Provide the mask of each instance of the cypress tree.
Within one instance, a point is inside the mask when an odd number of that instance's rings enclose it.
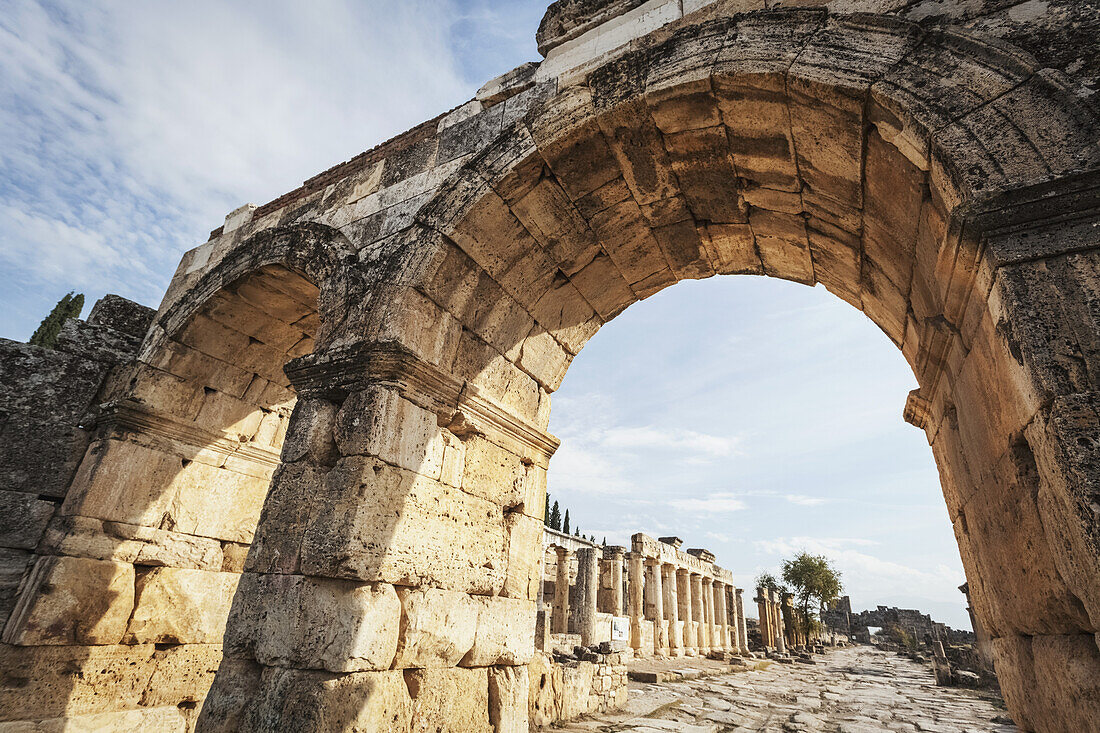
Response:
[[[570,530],[570,524],[569,513],[568,508],[565,512],[564,519],[561,532],[568,534]]]
[[[62,326],[67,319],[78,317],[83,309],[84,299],[83,293],[75,296],[70,290],[55,306],[49,315],[44,319],[28,341],[29,344],[52,349],[56,348],[56,342]]]
[[[544,525],[551,526],[551,510],[549,498],[549,493],[547,493],[545,499],[544,521]]]
[[[561,515],[558,501],[555,500],[552,507],[550,515],[550,528],[561,532]]]
[[[607,545],[607,540],[606,536],[604,536],[601,544],[606,547]]]

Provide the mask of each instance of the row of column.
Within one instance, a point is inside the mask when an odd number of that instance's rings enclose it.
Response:
[[[604,612],[617,616],[628,615],[630,620],[630,645],[638,655],[693,656],[713,653],[748,653],[748,636],[745,624],[745,611],[740,589],[718,580],[616,547],[608,549],[610,569],[610,596]],[[604,639],[595,639],[600,550],[594,547],[574,550],[555,545],[558,561],[554,585],[551,633],[580,633],[582,645],[588,646]],[[576,590],[570,595],[570,572],[574,555],[576,560]],[[626,595],[624,599],[623,566],[624,558],[628,563]]]
[[[628,615],[631,621],[631,647],[640,655],[696,656],[714,652],[748,653],[748,643],[741,590],[714,578],[618,548],[608,548],[611,592],[603,612],[616,616]],[[578,633],[584,646],[595,643],[598,602],[600,549],[586,548],[574,551],[555,545],[557,557],[551,624],[552,633]],[[577,563],[576,590],[571,599],[570,588],[571,565],[575,555]],[[623,560],[628,563],[626,590],[624,599]]]
[[[631,643],[637,653],[644,655],[651,652],[659,655],[682,656],[704,655],[713,652],[747,653],[747,637],[744,630],[741,590],[719,580],[631,552],[629,559],[629,577],[628,586],[631,590],[631,603],[627,613],[631,619],[632,636]],[[652,622],[652,639],[650,644],[649,624],[644,622]]]
[[[778,591],[758,587],[755,601],[758,605],[759,621],[759,627],[762,645],[766,648],[774,648],[781,654],[786,653],[786,647],[784,625],[781,604],[782,600]]]

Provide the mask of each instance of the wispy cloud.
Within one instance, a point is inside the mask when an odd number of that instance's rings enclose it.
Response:
[[[466,99],[482,81],[463,78],[453,49],[452,24],[460,17],[453,0],[322,0],[306,5],[286,0],[267,2],[100,2],[11,0],[0,17],[0,129],[5,130],[0,165],[0,290],[30,297],[41,290],[50,306],[56,290],[87,289],[91,298],[110,290],[156,305],[183,251],[201,243],[227,212],[247,201],[261,203],[297,186],[302,180]],[[7,307],[0,335],[24,337],[33,326]]]
[[[705,514],[724,514],[743,511],[747,506],[737,495],[732,493],[719,492],[710,494],[703,498],[676,499],[668,502],[668,505],[676,509],[687,512],[695,512]]]

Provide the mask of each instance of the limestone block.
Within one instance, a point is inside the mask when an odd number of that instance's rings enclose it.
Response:
[[[242,716],[238,730],[244,733],[279,730],[294,731],[345,731],[349,733],[372,733],[376,731],[405,731],[410,729],[412,704],[402,671],[363,672],[337,675],[320,672],[273,668],[263,672],[258,693],[253,691],[252,700]]]
[[[1032,639],[1031,647],[1036,685],[1045,715],[1033,720],[1042,721],[1041,729],[1061,731],[1065,733],[1100,729],[1100,654],[1095,637],[1091,634],[1068,636],[1037,636]],[[1054,711],[1058,712],[1056,719],[1050,714]]]
[[[144,733],[186,733],[188,728],[186,717],[180,709],[174,706],[167,707],[146,708],[42,720],[34,722],[0,723],[0,733],[130,733],[135,730]]]
[[[0,647],[0,669],[5,670],[0,686],[0,720],[38,720],[103,711],[104,700],[110,700],[115,708],[138,708],[155,668],[153,645],[133,646],[76,646],[20,647],[4,645]]]
[[[302,399],[296,403],[289,427],[282,445],[282,460],[286,462],[294,462],[309,457],[314,463],[323,464],[335,462],[335,443],[334,432],[338,407],[333,402],[320,399]]]
[[[534,653],[534,633],[536,606],[535,602],[499,597],[477,596],[473,598],[480,606],[474,645],[459,663],[465,667],[483,667],[499,665],[517,665],[526,664]]]
[[[473,497],[459,490],[371,458],[353,457],[342,459],[326,478],[323,492],[316,499],[319,507],[306,532],[302,550],[302,568],[307,574],[325,577],[349,577],[409,586],[429,585],[474,593],[499,593],[507,571],[506,535],[502,508],[497,504]]]
[[[127,640],[131,643],[216,644],[221,642],[234,593],[240,576],[236,574],[174,568],[156,568],[139,574],[136,586],[137,595],[132,618],[127,629]]]
[[[534,423],[538,415],[540,390],[539,385],[531,376],[489,346],[473,338],[463,339],[453,373],[468,381],[467,390],[498,405],[522,422]]]
[[[489,667],[489,700],[489,718],[495,733],[528,733],[530,722],[529,702],[528,698],[530,687],[528,666]]]
[[[327,469],[308,461],[282,465],[274,474],[245,568],[258,572],[294,573],[299,571],[302,534],[309,523],[314,507],[322,493]]]
[[[171,498],[166,507],[167,528],[180,532],[235,542],[248,543],[252,541],[258,520],[270,483],[270,477],[253,477],[224,468],[216,468],[196,461],[182,467],[169,483],[167,493]]]
[[[221,660],[209,692],[203,702],[198,717],[198,729],[215,733],[238,733],[248,705],[254,700],[261,683],[262,668],[250,660],[233,659],[226,657]]]
[[[157,650],[153,656],[154,670],[141,700],[142,706],[153,707],[164,705],[178,706],[184,703],[200,703],[206,697],[222,659],[222,648],[220,644],[189,644]]]
[[[535,601],[538,597],[538,589],[542,574],[542,563],[543,557],[542,538],[544,531],[544,524],[542,520],[530,517],[517,511],[511,511],[505,517],[505,524],[508,534],[508,569],[502,593],[506,597]]]
[[[1011,633],[1045,634],[1074,633],[1088,629],[1088,617],[1080,601],[1069,590],[1056,567],[1054,554],[1047,544],[1037,500],[1038,478],[1033,456],[1026,442],[1021,439],[996,465],[985,470],[975,493],[964,506],[954,524],[960,547],[967,554],[966,565],[970,577],[998,579],[984,586],[975,599],[978,610],[988,603],[988,608],[982,615],[995,634],[1004,635]]]
[[[414,290],[404,287],[395,287],[392,292],[386,294],[387,308],[377,308],[367,335],[376,339],[396,341],[430,364],[443,367],[453,359],[462,325],[452,316],[443,311],[426,297]]]
[[[1044,531],[1059,572],[1088,612],[1092,629],[1100,629],[1100,559],[1094,550],[1100,537],[1100,529],[1095,521],[1100,455],[1096,437],[1100,431],[1100,394],[1061,396],[1028,427],[1028,441],[1035,451],[1035,460],[1040,473],[1040,482],[1037,501]]]
[[[0,486],[11,491],[20,491],[43,497],[63,498],[88,446],[88,433],[72,424],[49,419],[37,414],[32,415],[8,414],[0,428],[0,445],[19,445],[19,450],[4,451],[0,458]]]
[[[31,552],[18,550],[0,549],[0,628],[5,624],[18,598],[18,589],[25,572],[31,564],[35,556]]]
[[[552,663],[551,658],[546,654],[536,653],[528,665],[529,692],[528,690],[529,721],[532,726],[539,727],[550,725],[561,719],[563,684],[563,667]]]
[[[218,540],[118,522],[112,522],[80,516],[60,516],[50,522],[43,539],[42,552],[48,554],[67,555],[122,562],[145,566],[162,566],[191,568],[203,570],[221,570],[223,566],[223,546]]]
[[[479,604],[465,593],[432,589],[412,589],[402,588],[396,590],[401,603],[401,626],[394,668],[453,668],[473,646],[476,632],[480,608]]]
[[[144,526],[158,527],[172,498],[167,490],[181,470],[182,464],[179,457],[127,441],[103,440],[92,443],[77,472],[62,509],[63,514],[80,515]]]
[[[436,415],[404,399],[395,390],[373,386],[349,396],[338,410],[335,427],[336,442],[343,456],[361,455],[377,457],[390,464],[436,479],[440,478],[444,449],[444,444]]]
[[[590,662],[580,662],[576,667],[562,667],[561,720],[570,720],[593,711],[590,702],[595,678],[596,666]]]
[[[533,475],[532,462],[480,436],[474,435],[464,441],[465,449],[462,489],[467,493],[487,500],[513,510],[517,510],[531,517],[541,518],[544,508],[544,495],[540,493],[542,486]]]
[[[107,645],[120,643],[134,604],[135,573],[132,564],[68,557],[38,557],[4,632],[4,642],[25,646],[86,644],[91,645]]]
[[[471,669],[452,668],[448,669],[427,669],[405,670],[404,681],[412,698],[410,731],[469,733],[487,733],[493,730],[489,717],[489,686],[487,669]]]
[[[388,585],[285,575],[262,575],[244,573],[229,619],[225,639],[226,654],[233,657],[250,656],[265,665],[344,672],[389,669],[395,657],[400,627],[401,605],[394,588]]]
[[[0,490],[0,547],[31,550],[37,546],[56,507],[52,502],[41,501],[33,495],[26,493]]]

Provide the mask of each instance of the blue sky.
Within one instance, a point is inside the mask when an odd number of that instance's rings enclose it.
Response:
[[[156,306],[183,251],[202,243],[228,212],[246,202],[263,203],[295,187],[304,179],[466,100],[487,80],[537,56],[533,35],[548,0],[241,0],[59,2],[4,0],[0,24],[0,337],[25,340],[59,297],[72,288],[85,293],[89,304],[108,291]],[[836,560],[857,608],[883,604],[921,607],[955,626],[969,626],[957,586],[964,579],[925,436],[900,420],[906,393],[916,385],[900,354],[863,315],[822,291],[779,281],[739,277],[681,284],[631,308],[603,330],[577,359],[556,399],[551,428],[564,442],[550,469],[551,491],[587,533],[624,544],[632,531],[681,535],[690,546],[708,546],[747,586],[752,576],[801,548],[824,553]]]

